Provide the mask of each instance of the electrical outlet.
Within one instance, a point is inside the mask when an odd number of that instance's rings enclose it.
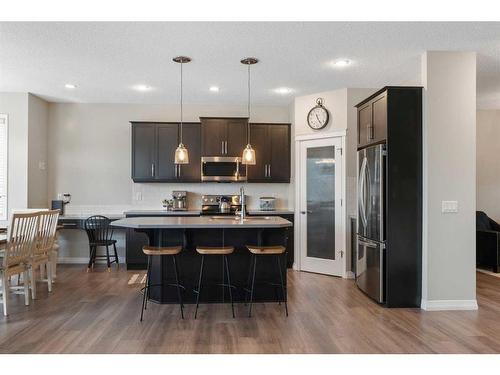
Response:
[[[442,213],[457,213],[458,211],[458,201],[442,201]]]
[[[138,201],[142,201],[143,197],[142,196],[142,192],[138,191],[139,192],[135,192],[135,200]]]
[[[41,170],[46,170],[46,165],[45,161],[39,161],[38,166],[40,171]]]

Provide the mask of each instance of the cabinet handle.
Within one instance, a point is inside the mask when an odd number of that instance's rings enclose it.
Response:
[[[225,152],[226,156],[228,153],[227,149],[228,149],[227,145],[227,141],[225,141]]]
[[[181,174],[181,165],[177,165],[178,172],[177,173],[177,177],[180,178]]]
[[[268,164],[268,177],[271,178],[271,164]]]
[[[367,140],[369,141],[373,139],[374,138],[373,131],[373,127],[369,122],[366,126],[367,130]]]
[[[155,167],[153,162],[151,165],[151,177],[154,177],[155,173]]]
[[[267,165],[266,163],[264,167],[265,171],[265,177],[267,178],[268,177],[267,172]]]

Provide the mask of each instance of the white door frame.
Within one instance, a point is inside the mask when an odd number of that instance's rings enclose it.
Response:
[[[5,151],[6,153],[5,164],[4,166],[6,175],[5,177],[6,181],[5,192],[6,197],[5,198],[5,218],[0,218],[0,221],[7,221],[9,216],[9,206],[8,202],[9,192],[9,140],[9,118],[8,114],[4,114],[0,113],[0,117],[5,121],[6,132],[5,137],[6,135],[6,147]]]
[[[322,140],[332,138],[341,138],[342,153],[341,192],[341,232],[341,236],[338,243],[341,244],[342,258],[342,271],[341,276],[347,279],[346,260],[347,256],[346,251],[346,200],[346,153],[345,149],[346,141],[346,130],[333,132],[304,135],[299,135],[295,137],[295,197],[294,236],[295,240],[294,265],[294,269],[301,270],[301,254],[302,252],[300,236],[300,224],[301,216],[300,212],[302,191],[300,186],[301,176],[300,150],[301,142],[312,140]]]

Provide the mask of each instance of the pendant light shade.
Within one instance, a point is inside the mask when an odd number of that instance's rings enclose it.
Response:
[[[256,165],[256,158],[255,151],[252,147],[250,143],[250,124],[249,126],[250,118],[250,103],[251,95],[250,87],[251,89],[250,82],[250,67],[258,62],[258,59],[252,57],[248,57],[241,60],[240,62],[248,67],[248,81],[247,79],[248,87],[248,114],[247,133],[248,143],[243,151],[242,156],[242,164],[247,165]]]
[[[191,61],[191,58],[184,56],[179,56],[174,58],[173,57],[173,61],[180,64],[180,79],[181,77],[180,86],[180,142],[178,146],[175,151],[174,162],[176,164],[189,164],[189,156],[188,151],[182,142],[183,128],[183,64]]]
[[[176,149],[175,152],[175,159],[174,163],[177,164],[188,164],[189,162],[189,156],[188,151],[182,143],[180,143]]]
[[[243,151],[242,160],[242,164],[250,165],[254,165],[256,164],[255,151],[252,147],[250,143],[249,142]]]

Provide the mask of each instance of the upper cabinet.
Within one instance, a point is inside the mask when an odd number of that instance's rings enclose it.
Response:
[[[201,140],[200,123],[183,123],[183,142],[189,153],[189,164],[181,165],[174,164],[174,155],[180,139],[180,124],[176,123],[156,123],[132,122],[132,179],[136,182],[199,182],[201,178],[201,156],[200,152]]]
[[[201,123],[183,123],[183,143],[189,151],[189,164],[179,165],[174,164],[174,155],[180,139],[180,124],[171,122],[152,123],[148,122],[132,122],[132,179],[136,182],[201,182],[201,156],[218,156],[241,157],[243,150],[247,144],[247,118],[201,118]],[[248,177],[248,182],[274,182],[289,183],[291,166],[290,124],[254,123],[250,125],[250,142],[256,153],[256,165],[249,165],[247,169]]]
[[[202,145],[201,152],[203,156],[241,156],[243,150],[247,143],[247,128],[248,118],[224,118],[200,117],[201,123]]]
[[[290,124],[250,124],[250,142],[256,153],[256,165],[248,165],[248,182],[275,182],[290,183],[291,160],[290,147]]]
[[[371,97],[358,105],[358,148],[360,148],[385,141],[387,137],[387,91],[385,91],[375,97]]]

